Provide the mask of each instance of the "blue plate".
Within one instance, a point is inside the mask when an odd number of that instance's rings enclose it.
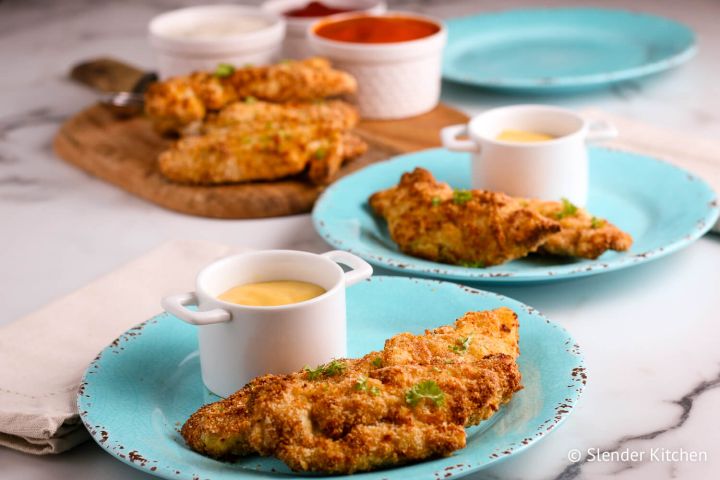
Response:
[[[421,333],[426,329],[450,323],[468,311],[508,306],[518,314],[520,326],[520,365],[524,388],[490,420],[468,430],[467,447],[449,457],[375,472],[351,475],[353,479],[419,479],[436,480],[447,475],[462,476],[528,448],[546,435],[568,416],[577,403],[587,378],[578,346],[565,330],[547,320],[533,309],[506,297],[444,282],[396,277],[376,277],[348,289],[349,354],[356,357],[383,346],[385,339],[399,332]],[[293,474],[282,462],[273,458],[249,457],[235,463],[225,463],[208,458],[187,449],[177,429],[201,405],[214,400],[202,385],[195,328],[167,314],[162,314],[125,333],[103,351],[87,370],[78,397],[78,409],[85,425],[102,448],[129,465],[166,479],[185,479],[210,478],[214,480],[286,477]]]
[[[402,173],[419,166],[430,170],[438,180],[444,181],[456,188],[470,188],[470,159],[468,154],[450,152],[444,149],[433,149],[397,157],[392,160],[367,167],[334,183],[319,199],[313,211],[313,222],[318,233],[334,247],[349,251],[376,265],[410,274],[457,280],[514,283],[543,282],[590,275],[636,265],[668,254],[688,245],[712,227],[718,216],[718,205],[715,193],[705,182],[681,169],[653,158],[601,148],[590,148],[590,188],[587,209],[598,217],[606,218],[633,236],[634,242],[630,252],[607,252],[595,260],[578,260],[533,256],[486,268],[469,268],[438,263],[410,256],[399,251],[389,235],[384,221],[374,216],[366,202],[371,193],[396,185]]]
[[[443,78],[456,82],[485,87],[550,92],[557,92],[593,88],[666,70],[689,60],[696,52],[694,32],[686,26],[665,18],[627,11],[586,8],[516,10],[452,19],[448,21],[448,42],[443,59]]]

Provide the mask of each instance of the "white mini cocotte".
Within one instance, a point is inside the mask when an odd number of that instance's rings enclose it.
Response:
[[[198,332],[202,377],[207,389],[224,398],[242,387],[253,378],[270,373],[283,374],[298,370],[307,365],[316,365],[347,356],[345,288],[372,276],[372,267],[362,259],[345,251],[331,251],[320,255],[307,252],[284,250],[268,250],[240,254],[219,260],[204,268],[197,276],[195,292],[168,296],[162,299],[162,308],[184,321],[199,326]],[[245,306],[218,300],[218,296],[233,286],[274,280],[294,280],[312,283],[322,287],[327,291],[320,296],[298,303],[279,306]],[[353,269],[345,272],[336,262],[349,266]],[[186,305],[197,304],[197,310],[189,310]]]

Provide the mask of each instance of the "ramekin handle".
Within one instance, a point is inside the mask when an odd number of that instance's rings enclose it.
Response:
[[[373,271],[372,266],[362,259],[355,255],[345,251],[339,250],[335,250],[320,254],[335,262],[347,265],[353,269],[344,273],[346,286],[350,286],[368,278],[372,275]]]
[[[196,294],[192,292],[172,295],[163,298],[161,302],[163,309],[189,324],[198,325],[207,325],[221,323],[230,321],[231,317],[230,313],[220,308],[206,311],[196,311],[186,308],[187,305],[196,305],[198,301]]]
[[[458,124],[442,128],[441,133],[440,132],[442,146],[452,151],[467,152],[479,152],[480,149],[478,144],[474,141],[470,139],[466,140],[461,140],[456,137],[468,134],[468,128],[467,124]]]
[[[609,122],[605,120],[590,120],[588,123],[588,132],[586,137],[586,141],[591,143],[595,142],[599,142],[612,139],[618,137],[618,130]]]

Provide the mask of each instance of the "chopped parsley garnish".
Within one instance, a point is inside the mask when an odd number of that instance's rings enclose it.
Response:
[[[324,376],[334,376],[343,373],[346,368],[345,363],[337,360],[333,360],[325,366],[324,371]]]
[[[376,396],[380,393],[380,389],[376,386],[372,385],[368,386],[368,377],[361,377],[355,382],[354,389],[358,391],[366,391],[372,395],[372,396]]]
[[[578,207],[572,203],[566,198],[561,198],[562,206],[562,210],[556,213],[555,217],[558,219],[561,219],[566,217],[575,215],[577,213]]]
[[[328,153],[326,148],[318,148],[314,153],[314,157],[319,160],[322,160],[326,158]]]
[[[596,229],[601,227],[605,225],[605,220],[593,216],[591,220],[591,227],[592,229]]]
[[[373,366],[377,368],[381,368],[383,366],[383,362],[381,357],[378,356],[373,359],[371,363],[372,363]]]
[[[235,68],[233,65],[225,63],[220,63],[217,67],[214,73],[215,77],[223,78],[231,76],[235,72]]]
[[[437,406],[444,404],[444,393],[434,380],[425,380],[416,384],[406,392],[405,397],[406,403],[413,407],[417,405],[421,401],[425,399],[433,402]]]
[[[342,362],[337,360],[333,360],[326,364],[317,366],[313,369],[308,366],[307,365],[304,369],[307,374],[308,380],[315,380],[321,377],[329,377],[341,374],[345,371],[346,365]]]
[[[252,96],[246,96],[244,99],[244,103],[250,105],[257,103],[257,98],[256,98]]]
[[[313,369],[308,366],[305,366],[304,369],[307,374],[308,379],[310,380],[314,380],[320,377],[323,373],[323,366],[321,365]]]
[[[472,335],[461,338],[456,340],[455,344],[449,346],[450,350],[456,353],[461,354],[467,351],[469,347],[472,340]]]
[[[432,200],[432,206],[437,206],[442,202],[440,198],[441,197],[433,197]]]
[[[469,190],[454,190],[453,195],[453,203],[458,205],[462,205],[472,199],[472,192]]]
[[[460,262],[460,265],[464,267],[471,268],[484,268],[485,266],[484,262],[480,261],[462,261],[464,262]]]

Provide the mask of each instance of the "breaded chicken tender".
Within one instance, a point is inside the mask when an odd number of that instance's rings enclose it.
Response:
[[[465,427],[475,425],[491,416],[521,388],[521,376],[515,360],[519,352],[517,315],[505,307],[490,311],[468,313],[452,326],[441,327],[418,336],[405,333],[389,339],[382,351],[371,353],[360,359],[342,359],[311,369],[286,375],[267,375],[257,378],[227,399],[202,407],[189,418],[182,428],[181,434],[192,449],[215,458],[230,459],[252,454],[275,455],[294,470],[339,474],[358,472],[446,455],[466,445]]]
[[[250,130],[244,125],[215,130],[207,134],[184,137],[159,156],[159,169],[164,176],[175,182],[205,185],[279,179],[300,174],[309,166],[309,179],[317,184],[325,184],[334,177],[344,161],[364,153],[367,145],[352,133],[332,130],[328,131],[313,125],[279,126],[270,124],[259,130]]]
[[[627,251],[632,246],[633,240],[630,234],[623,231],[608,221],[593,216],[585,210],[574,206],[566,200],[561,202],[530,200],[528,206],[549,218],[555,219],[561,226],[560,232],[549,237],[547,241],[541,246],[540,252],[554,255],[593,259],[597,258],[608,250]]]
[[[500,193],[476,190],[454,191],[447,183],[437,182],[429,171],[417,167],[413,172],[403,174],[397,186],[373,194],[369,201],[373,210],[387,221],[390,235],[402,252],[439,262],[480,267],[491,266],[522,257],[537,250],[551,235],[560,231],[560,224],[525,206],[523,199],[516,199]]]
[[[258,101],[248,101],[232,103],[216,114],[208,117],[201,128],[201,133],[208,133],[219,129],[243,127],[249,131],[254,131],[264,128],[269,124],[283,126],[313,125],[330,130],[349,130],[357,125],[359,118],[357,110],[349,104],[340,100],[309,102],[291,102],[280,104]]]
[[[357,86],[355,79],[347,73],[332,69],[328,61],[320,58],[311,58],[300,61],[288,61],[266,66],[249,66],[232,71],[225,75],[220,76],[215,73],[197,72],[185,77],[176,77],[151,85],[145,96],[145,111],[159,133],[177,133],[193,127],[211,112],[219,110],[230,104],[250,97],[273,102],[286,102],[309,101],[356,92]]]
[[[377,214],[386,220],[391,237],[405,253],[439,262],[479,267],[496,265],[537,252],[561,256],[595,259],[607,250],[626,251],[632,244],[632,237],[604,219],[599,219],[565,200],[561,202],[516,198],[499,193],[477,190],[454,191],[448,184],[436,181],[430,172],[417,167],[412,173],[405,173],[397,186],[374,194],[370,198],[370,205]]]

